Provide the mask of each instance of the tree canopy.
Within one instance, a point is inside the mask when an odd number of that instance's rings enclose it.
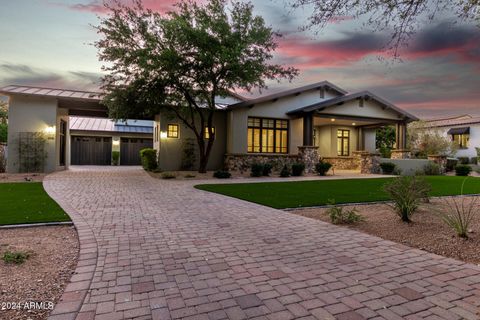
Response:
[[[376,31],[389,31],[391,34],[391,38],[385,49],[390,49],[396,58],[399,54],[399,48],[405,45],[422,24],[422,18],[433,20],[438,15],[446,12],[455,14],[459,19],[476,20],[480,25],[480,0],[361,0],[291,0],[294,8],[311,6],[311,14],[305,27],[318,27],[323,28],[330,22],[345,17],[349,17],[354,18],[365,17],[367,20],[366,24],[371,27]]]
[[[166,110],[180,119],[196,135],[200,156],[200,170],[204,171],[214,139],[212,127],[213,114],[217,108],[216,99],[220,96],[228,96],[230,91],[240,89],[249,91],[255,88],[266,88],[266,80],[291,79],[299,73],[295,68],[269,63],[277,46],[276,39],[279,35],[266,25],[262,17],[254,15],[251,3],[229,2],[222,0],[210,0],[202,5],[190,0],[182,0],[176,4],[176,10],[163,14],[144,8],[141,1],[135,0],[133,6],[122,5],[118,0],[106,5],[110,13],[106,18],[102,19],[97,29],[101,37],[96,43],[99,53],[100,60],[105,62],[103,69],[108,73],[103,79],[103,88],[106,94],[103,102],[108,108],[111,117],[116,119],[139,118],[150,118],[161,110]],[[203,135],[204,127],[209,129],[209,138],[206,144]]]

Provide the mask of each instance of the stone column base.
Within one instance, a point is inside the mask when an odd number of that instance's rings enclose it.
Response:
[[[447,156],[441,155],[428,155],[428,160],[432,161],[438,165],[439,165],[440,169],[440,174],[444,174],[446,172],[447,162]]]
[[[307,173],[311,173],[315,172],[315,166],[316,164],[319,160],[318,147],[314,146],[300,146],[298,147],[299,153],[299,160],[305,164],[305,172]]]
[[[391,151],[391,159],[409,159],[411,158],[411,154],[410,150],[406,149],[396,149]]]
[[[380,173],[380,154],[375,153],[371,153],[367,151],[355,151],[354,150],[353,155],[356,159],[358,159],[360,171],[363,174],[375,174]]]

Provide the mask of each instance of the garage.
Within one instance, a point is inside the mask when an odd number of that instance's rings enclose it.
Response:
[[[153,148],[153,139],[131,138],[121,138],[120,149],[120,165],[140,165],[141,163],[140,154],[140,150],[146,148]]]
[[[112,147],[112,137],[80,136],[72,136],[71,141],[71,165],[111,165]]]

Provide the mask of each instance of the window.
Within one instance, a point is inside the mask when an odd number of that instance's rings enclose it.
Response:
[[[288,120],[260,118],[256,118],[248,117],[248,131],[247,135],[248,143],[248,153],[288,153]]]
[[[204,139],[210,139],[209,130],[208,131],[208,126],[204,128]],[[214,136],[215,138],[215,127],[212,127],[211,129]]]
[[[462,149],[467,149],[469,146],[469,134],[453,134],[452,137],[452,141],[453,141]]]
[[[337,131],[337,152],[338,156],[349,156],[349,142],[350,134],[349,136],[350,131],[348,130],[344,130],[340,129],[338,130]]]
[[[170,138],[179,138],[179,125],[177,124],[168,124],[167,129],[167,137]]]

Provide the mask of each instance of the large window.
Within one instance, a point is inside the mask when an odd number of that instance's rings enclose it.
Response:
[[[247,137],[248,141],[248,153],[288,153],[288,120],[260,118],[256,118],[248,117],[248,133]]]
[[[167,137],[170,138],[179,138],[179,125],[177,124],[168,124],[167,129]]]
[[[460,149],[467,149],[469,146],[469,134],[453,134],[452,136],[452,140],[457,144]]]
[[[338,156],[349,156],[349,152],[350,132],[349,130],[338,129],[340,130],[337,130],[337,152]]]

